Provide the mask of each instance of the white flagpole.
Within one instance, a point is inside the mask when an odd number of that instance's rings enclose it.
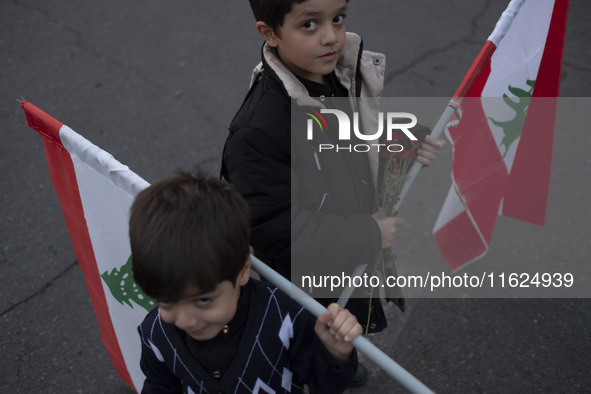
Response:
[[[506,9],[502,14],[488,40],[492,42],[497,46],[509,29],[515,17],[526,0],[512,0]],[[458,97],[456,93],[434,127],[431,133],[435,138],[439,138],[442,134],[454,113],[459,106],[463,97]],[[399,207],[423,165],[415,160],[408,172],[407,176],[402,188],[399,199],[394,208],[395,212]],[[465,86],[463,90],[465,92],[472,86]],[[473,77],[472,82],[476,79]]]
[[[351,342],[356,348],[388,374],[397,380],[407,389],[413,393],[434,393],[429,388],[402,367],[368,340],[360,335]],[[285,293],[289,295],[304,307],[317,317],[326,311],[325,307],[271,268],[251,254],[251,260],[252,268],[275,285]]]

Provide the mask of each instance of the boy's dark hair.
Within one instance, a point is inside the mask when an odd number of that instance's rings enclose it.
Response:
[[[294,3],[301,3],[306,0],[250,0],[251,9],[257,21],[262,21],[268,26],[277,34],[277,29],[282,26],[285,15],[291,11],[292,5]]]
[[[282,26],[286,14],[290,12],[293,4],[296,3],[301,3],[306,0],[250,0],[251,9],[257,21],[262,21],[274,31],[277,35],[278,32],[278,28]]]
[[[159,301],[175,302],[181,299],[187,286],[196,286],[200,293],[212,292],[219,283],[228,280],[235,284],[239,273],[244,267],[249,253],[250,231],[249,210],[243,199],[227,182],[201,174],[193,175],[180,171],[175,175],[155,183],[138,194],[132,206],[129,230],[132,253],[132,267],[135,280],[147,295]]]

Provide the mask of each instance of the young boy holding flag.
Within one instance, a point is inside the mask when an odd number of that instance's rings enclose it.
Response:
[[[141,367],[146,377],[142,393],[209,392],[302,392],[305,383],[311,392],[336,393],[346,390],[357,364],[356,352],[350,342],[363,331],[350,312],[333,304],[317,319],[286,295],[271,285],[249,278],[250,264],[249,252],[250,228],[248,208],[239,194],[224,181],[199,175],[179,174],[151,185],[138,194],[131,208],[130,228],[133,274],[137,284],[151,297],[158,301],[158,306],[149,313],[139,328],[142,345]]]

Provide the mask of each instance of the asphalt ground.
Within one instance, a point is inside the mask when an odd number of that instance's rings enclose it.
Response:
[[[0,3],[0,118],[3,122],[0,159],[0,393],[128,393],[132,390],[118,378],[101,343],[99,329],[47,169],[41,139],[28,125],[16,99],[25,98],[109,152],[151,183],[178,168],[192,168],[196,163],[216,173],[229,123],[247,89],[251,69],[259,60],[260,39],[247,3],[234,1],[67,1],[13,0]],[[404,315],[388,305],[389,327],[382,333],[370,337],[373,342],[436,392],[522,393],[527,392],[591,392],[591,304],[587,298],[471,298],[410,298]],[[508,2],[499,0],[414,0],[352,0],[349,5],[347,28],[362,35],[367,49],[384,52],[388,57],[385,96],[451,97]],[[572,133],[557,132],[546,226],[540,227],[499,217],[490,253],[472,266],[514,261],[518,268],[521,261],[583,266],[590,262],[589,187],[591,167],[588,150],[591,140],[586,121]],[[449,173],[451,151],[448,147],[435,164],[423,171],[400,210],[408,224],[394,245],[403,269],[426,260],[445,267],[429,235],[450,183]],[[584,97],[591,96],[591,2],[571,0],[565,47],[561,97],[575,97],[581,115],[590,108]],[[366,361],[371,375],[368,384],[350,393],[397,393],[405,390],[376,366]]]

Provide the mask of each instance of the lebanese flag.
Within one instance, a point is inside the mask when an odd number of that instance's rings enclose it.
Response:
[[[147,297],[135,283],[131,271],[131,254],[128,232],[129,211],[136,194],[147,187],[148,183],[116,160],[112,156],[30,103],[23,101],[21,105],[25,112],[29,125],[39,133],[44,143],[50,175],[58,196],[78,261],[83,272],[101,330],[102,339],[113,364],[120,377],[137,391],[141,390],[145,378],[140,368],[141,344],[137,329],[147,312],[155,306],[154,301]]]
[[[569,0],[512,0],[465,77],[452,100],[452,105],[457,107],[457,118],[449,123],[446,133],[453,146],[452,185],[433,230],[435,242],[450,269],[453,271],[487,254],[498,214],[540,225],[544,224],[548,196],[555,122],[565,30]]]

